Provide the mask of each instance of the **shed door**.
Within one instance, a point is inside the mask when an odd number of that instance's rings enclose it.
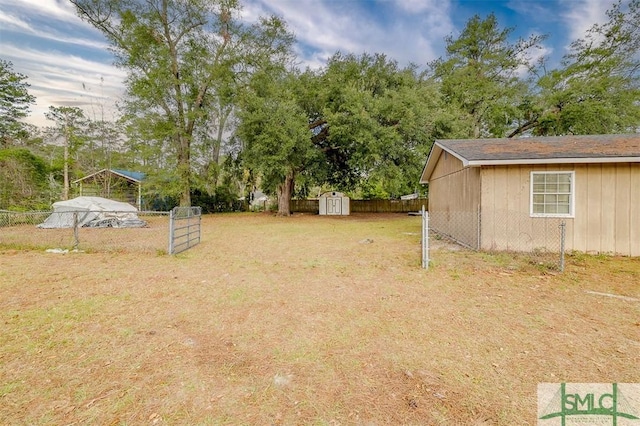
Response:
[[[342,211],[342,202],[341,198],[328,198],[326,199],[327,203],[327,215],[341,215]]]

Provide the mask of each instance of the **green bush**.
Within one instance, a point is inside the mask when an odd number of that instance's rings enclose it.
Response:
[[[0,150],[0,187],[0,209],[23,210],[49,209],[48,190],[48,167],[44,161],[25,148],[8,148]]]

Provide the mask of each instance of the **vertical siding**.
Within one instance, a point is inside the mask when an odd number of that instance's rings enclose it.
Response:
[[[611,253],[635,256],[640,256],[640,227],[640,163],[621,163],[619,164],[593,164],[576,166],[576,182],[584,187],[576,195],[576,231],[571,245],[573,249],[593,253]]]
[[[567,250],[576,250],[586,252],[589,248],[587,239],[588,233],[588,224],[587,201],[589,197],[589,188],[587,176],[587,170],[586,165],[576,165],[574,169],[575,171],[575,181],[574,185],[575,195],[575,207],[574,205],[575,218],[573,221],[573,232],[567,236],[566,246]]]
[[[616,214],[619,208],[624,207],[620,204],[616,204],[616,191],[617,181],[616,164],[603,164],[599,170],[601,178],[601,195],[599,204],[601,213],[600,218],[600,243],[601,251],[615,253],[616,251]],[[629,211],[627,207],[626,211]]]
[[[433,171],[430,181],[434,181],[442,177],[461,170],[464,168],[462,162],[454,156],[450,154],[445,151],[443,151],[440,156]]]
[[[586,176],[581,176],[581,181],[586,181],[588,189],[586,200],[579,200],[583,202],[576,201],[577,205],[576,213],[581,221],[583,215],[586,216],[586,228],[587,232],[586,239],[587,252],[599,252],[601,247],[602,201],[602,170],[600,164],[590,164],[586,166]]]
[[[535,250],[559,250],[559,219],[530,218],[530,170],[547,170],[545,165],[532,167],[528,166],[512,165],[510,166],[488,166],[482,167],[481,175],[482,179],[482,191],[481,202],[482,218],[481,247],[486,250],[530,251]]]
[[[436,230],[446,234],[471,247],[477,247],[478,224],[477,218],[480,199],[480,175],[479,168],[464,168],[461,161],[451,155],[443,153],[439,158],[429,183],[429,204],[430,224]]]
[[[481,172],[482,184],[481,202],[482,216],[482,249],[525,250],[529,247],[534,249],[556,240],[557,224],[561,220],[566,221],[566,249],[593,253],[613,253],[640,257],[640,163],[622,163],[618,164],[596,164],[516,166],[501,166],[483,167]],[[529,217],[530,189],[530,171],[569,171],[575,171],[575,218],[549,220]]]
[[[629,220],[630,236],[630,256],[640,256],[640,163],[635,163],[630,165],[629,174],[630,187],[629,196],[630,203],[629,212],[630,222]]]
[[[615,179],[615,197],[617,204],[614,210],[615,215],[614,218],[615,223],[614,232],[614,236],[615,252],[619,253],[630,252],[631,248],[631,215],[627,213],[631,211],[631,179],[627,178],[631,176],[631,164],[620,164],[616,166]]]

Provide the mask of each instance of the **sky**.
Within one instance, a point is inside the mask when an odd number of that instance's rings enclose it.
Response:
[[[457,36],[470,18],[476,14],[483,18],[494,12],[501,28],[512,27],[514,40],[536,34],[549,35],[536,55],[548,57],[551,66],[558,63],[572,41],[583,36],[592,25],[606,21],[606,12],[615,0],[242,0],[241,18],[252,23],[260,16],[274,14],[283,18],[297,37],[296,52],[302,67],[321,68],[336,51],[347,53],[382,53],[404,66],[412,63],[423,66],[445,54],[445,36]],[[83,108],[90,118],[112,120],[117,117],[116,104],[123,94],[124,70],[116,68],[106,40],[101,33],[79,18],[69,0],[0,0],[0,58],[13,63],[13,71],[26,75],[30,93],[37,98],[26,121],[37,126],[53,125],[43,116],[50,106],[77,106]]]

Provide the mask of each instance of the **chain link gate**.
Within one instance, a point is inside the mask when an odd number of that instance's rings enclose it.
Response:
[[[200,243],[201,233],[201,207],[175,207],[170,213],[169,246],[169,254],[176,254],[184,251]]]

